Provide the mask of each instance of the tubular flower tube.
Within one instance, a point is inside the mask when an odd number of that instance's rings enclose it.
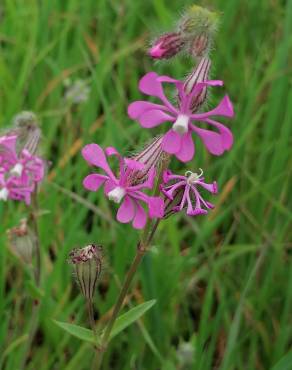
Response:
[[[218,106],[208,112],[202,113],[198,113],[197,111],[204,101],[206,96],[206,88],[209,86],[222,86],[223,82],[219,80],[205,80],[207,74],[206,71],[210,67],[208,58],[202,58],[196,69],[192,75],[196,78],[188,78],[185,84],[180,81],[171,78],[167,76],[159,76],[154,72],[150,72],[143,77],[140,81],[139,86],[140,91],[145,94],[159,98],[162,104],[160,104],[144,101],[137,101],[130,104],[128,108],[128,115],[133,119],[137,120],[143,128],[152,128],[160,125],[165,122],[170,122],[172,126],[170,130],[164,135],[162,142],[162,149],[169,154],[174,154],[177,158],[183,162],[189,161],[193,158],[195,151],[195,147],[192,138],[192,133],[197,134],[201,139],[209,152],[215,155],[221,155],[225,151],[231,149],[233,142],[233,137],[230,130],[220,123],[214,120],[214,116],[233,117],[234,113],[232,103],[227,95],[222,99]],[[179,102],[178,107],[175,107],[167,98],[164,93],[162,85],[164,83],[174,84],[178,92]],[[198,127],[194,122],[203,122],[216,129],[216,132]]]
[[[214,204],[204,200],[197,187],[203,188],[212,194],[216,194],[218,190],[216,182],[209,184],[204,182],[203,172],[200,168],[200,174],[189,171],[186,172],[185,176],[177,175],[172,174],[169,170],[165,171],[163,177],[164,184],[161,187],[161,191],[169,201],[165,203],[165,217],[166,217],[173,213],[181,211],[185,208],[187,209],[187,215],[192,216],[203,214],[207,214],[209,209],[214,209]]]
[[[145,146],[142,150],[133,155],[132,159],[144,165],[143,169],[133,172],[131,181],[132,185],[137,185],[144,182],[148,175],[150,168],[155,168],[156,172],[160,165],[169,155],[163,151],[161,144],[162,144],[163,136],[159,135],[152,140],[147,144]]]
[[[94,173],[89,175],[83,180],[83,184],[86,189],[92,191],[97,191],[102,185],[108,199],[116,203],[121,204],[117,213],[117,220],[122,223],[128,223],[132,221],[133,228],[142,229],[146,225],[147,214],[142,205],[143,203],[147,205],[150,218],[162,218],[164,210],[163,200],[159,197],[150,196],[144,193],[143,190],[152,189],[154,184],[155,174],[155,169],[151,168],[145,181],[137,185],[133,185],[133,172],[144,170],[144,164],[132,159],[123,158],[114,147],[107,147],[104,152],[98,144],[89,144],[84,147],[82,151],[83,158],[90,164],[102,169],[106,175]],[[106,158],[113,155],[117,157],[119,161],[119,176],[116,176],[112,171]]]
[[[17,135],[8,135],[0,137],[0,200],[6,201],[10,199],[22,201],[30,205],[31,195],[35,190],[37,184],[43,180],[45,169],[44,161],[39,157],[33,155],[26,149],[22,149],[18,155],[16,150],[17,138]]]

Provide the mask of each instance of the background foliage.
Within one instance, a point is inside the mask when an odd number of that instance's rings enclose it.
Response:
[[[182,351],[182,342],[189,342],[194,352],[193,365],[186,365],[185,369],[256,370],[292,368],[287,355],[291,333],[290,321],[292,292],[291,253],[291,164],[292,104],[291,67],[292,1],[268,0],[211,0],[198,3],[222,12],[221,23],[213,53],[213,77],[225,79],[225,89],[213,89],[212,101],[218,101],[227,90],[235,105],[236,117],[230,124],[235,136],[235,144],[232,151],[219,158],[211,157],[198,143],[196,156],[188,169],[205,168],[207,180],[218,179],[220,193],[216,200],[217,207],[209,216],[188,219],[183,216],[173,217],[162,223],[153,249],[146,257],[127,301],[128,305],[156,298],[158,302],[141,320],[114,339],[105,358],[105,369],[183,369],[181,354],[186,362],[186,353]],[[120,282],[133,255],[138,235],[131,227],[116,224],[110,204],[103,198],[102,192],[89,194],[81,186],[82,179],[88,172],[88,167],[80,154],[81,145],[92,142],[115,146],[125,154],[143,144],[152,135],[126,116],[127,104],[141,96],[137,89],[138,78],[151,69],[182,79],[192,67],[192,60],[179,58],[167,63],[155,64],[145,55],[148,41],[159,32],[169,30],[180,13],[192,1],[140,0],[65,0],[3,0],[0,5],[0,123],[3,128],[9,124],[16,113],[22,110],[33,110],[39,115],[43,132],[43,152],[51,162],[48,179],[39,196],[43,214],[40,218],[41,237],[44,266],[41,322],[26,369],[89,369],[92,358],[91,347],[65,333],[53,323],[53,319],[85,325],[86,321],[82,300],[72,280],[71,271],[66,262],[70,248],[94,242],[105,245],[108,266],[96,299],[97,316],[103,326],[117,295]],[[23,205],[0,203],[0,210],[0,368],[13,370],[17,368],[25,343],[31,309],[31,293],[28,288],[26,275],[17,260],[8,249],[5,231],[27,213]],[[87,80],[91,90],[89,100],[77,107],[71,108],[64,103],[64,82],[67,78]],[[182,171],[187,169],[173,160],[173,166]]]

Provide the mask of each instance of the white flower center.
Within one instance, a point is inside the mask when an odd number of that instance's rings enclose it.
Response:
[[[124,196],[125,196],[126,192],[124,188],[118,186],[118,187],[115,188],[108,193],[108,198],[116,203],[120,203]]]
[[[192,185],[196,183],[203,175],[203,170],[200,168],[199,167],[200,173],[201,174],[195,173],[194,173],[191,171],[186,171],[185,175],[187,178],[187,183],[190,185]]]
[[[10,171],[11,175],[13,175],[19,177],[22,175],[23,167],[24,166],[20,163],[17,163]]]
[[[0,192],[0,200],[7,201],[8,199],[9,192],[7,188],[5,188],[5,187],[1,189]]]
[[[172,127],[174,131],[175,131],[180,134],[184,134],[189,131],[188,130],[189,117],[187,115],[181,114],[179,115],[178,115],[177,119],[173,125]]]

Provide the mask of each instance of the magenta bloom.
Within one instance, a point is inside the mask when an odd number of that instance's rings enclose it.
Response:
[[[30,154],[28,150],[24,149],[18,154],[16,150],[17,135],[0,136],[0,199],[5,201],[8,199],[23,201],[28,204],[30,204],[31,194],[35,191],[36,185],[44,178],[45,166],[44,161],[38,157]]]
[[[192,133],[197,134],[201,139],[209,152],[215,155],[220,155],[225,151],[230,149],[233,143],[233,137],[231,131],[223,125],[215,120],[213,116],[233,117],[234,113],[232,104],[227,94],[222,100],[217,107],[208,112],[202,113],[197,113],[199,105],[193,102],[198,101],[208,86],[222,86],[224,82],[217,80],[212,80],[195,83],[190,90],[180,81],[171,78],[167,76],[159,76],[154,72],[149,72],[140,80],[139,87],[140,91],[145,94],[159,98],[162,104],[160,104],[144,101],[136,101],[129,105],[128,112],[130,118],[138,120],[141,126],[145,128],[150,128],[158,126],[165,122],[170,122],[172,125],[171,129],[164,135],[162,146],[163,150],[168,153],[173,154],[183,162],[189,161],[194,157],[195,149],[192,137]],[[162,85],[164,83],[175,84],[178,94],[178,107],[175,107],[167,98],[164,93]],[[204,122],[217,131],[199,127],[196,122]],[[196,72],[198,72],[199,65]]]
[[[111,147],[106,148],[104,152],[100,146],[96,144],[90,144],[83,147],[82,154],[85,160],[91,165],[101,168],[105,173],[105,175],[96,173],[88,175],[83,182],[84,187],[91,191],[97,191],[100,187],[104,185],[105,194],[108,198],[116,203],[121,203],[117,213],[117,220],[122,223],[128,223],[132,221],[133,228],[141,229],[146,225],[147,214],[142,206],[142,202],[148,206],[150,218],[159,218],[163,217],[163,200],[158,197],[153,197],[141,192],[145,189],[152,189],[154,184],[155,172],[154,168],[150,169],[147,177],[143,182],[136,185],[132,185],[135,173],[144,169],[144,164],[138,162],[134,160],[121,157],[115,148]],[[107,161],[107,157],[113,155],[117,156],[119,160],[119,176],[116,176],[112,171]]]
[[[204,200],[198,189],[200,187],[205,189],[213,194],[217,193],[217,183],[208,184],[204,182],[203,171],[199,174],[188,171],[186,172],[185,176],[175,175],[171,173],[172,172],[168,170],[164,172],[163,180],[165,184],[161,186],[162,193],[170,200],[169,205],[170,207],[166,206],[166,213],[178,212],[187,207],[187,215],[192,216],[208,213],[207,209],[211,209],[215,208],[213,204]]]

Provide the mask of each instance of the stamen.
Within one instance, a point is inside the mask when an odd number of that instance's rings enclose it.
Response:
[[[118,187],[115,188],[108,193],[108,198],[116,203],[120,203],[123,198],[124,197],[126,193],[124,188],[118,186]]]
[[[191,171],[187,171],[186,170],[185,175],[187,178],[187,183],[190,185],[195,184],[203,175],[203,171],[200,167],[199,169],[200,173],[198,174],[199,173],[194,173]]]

